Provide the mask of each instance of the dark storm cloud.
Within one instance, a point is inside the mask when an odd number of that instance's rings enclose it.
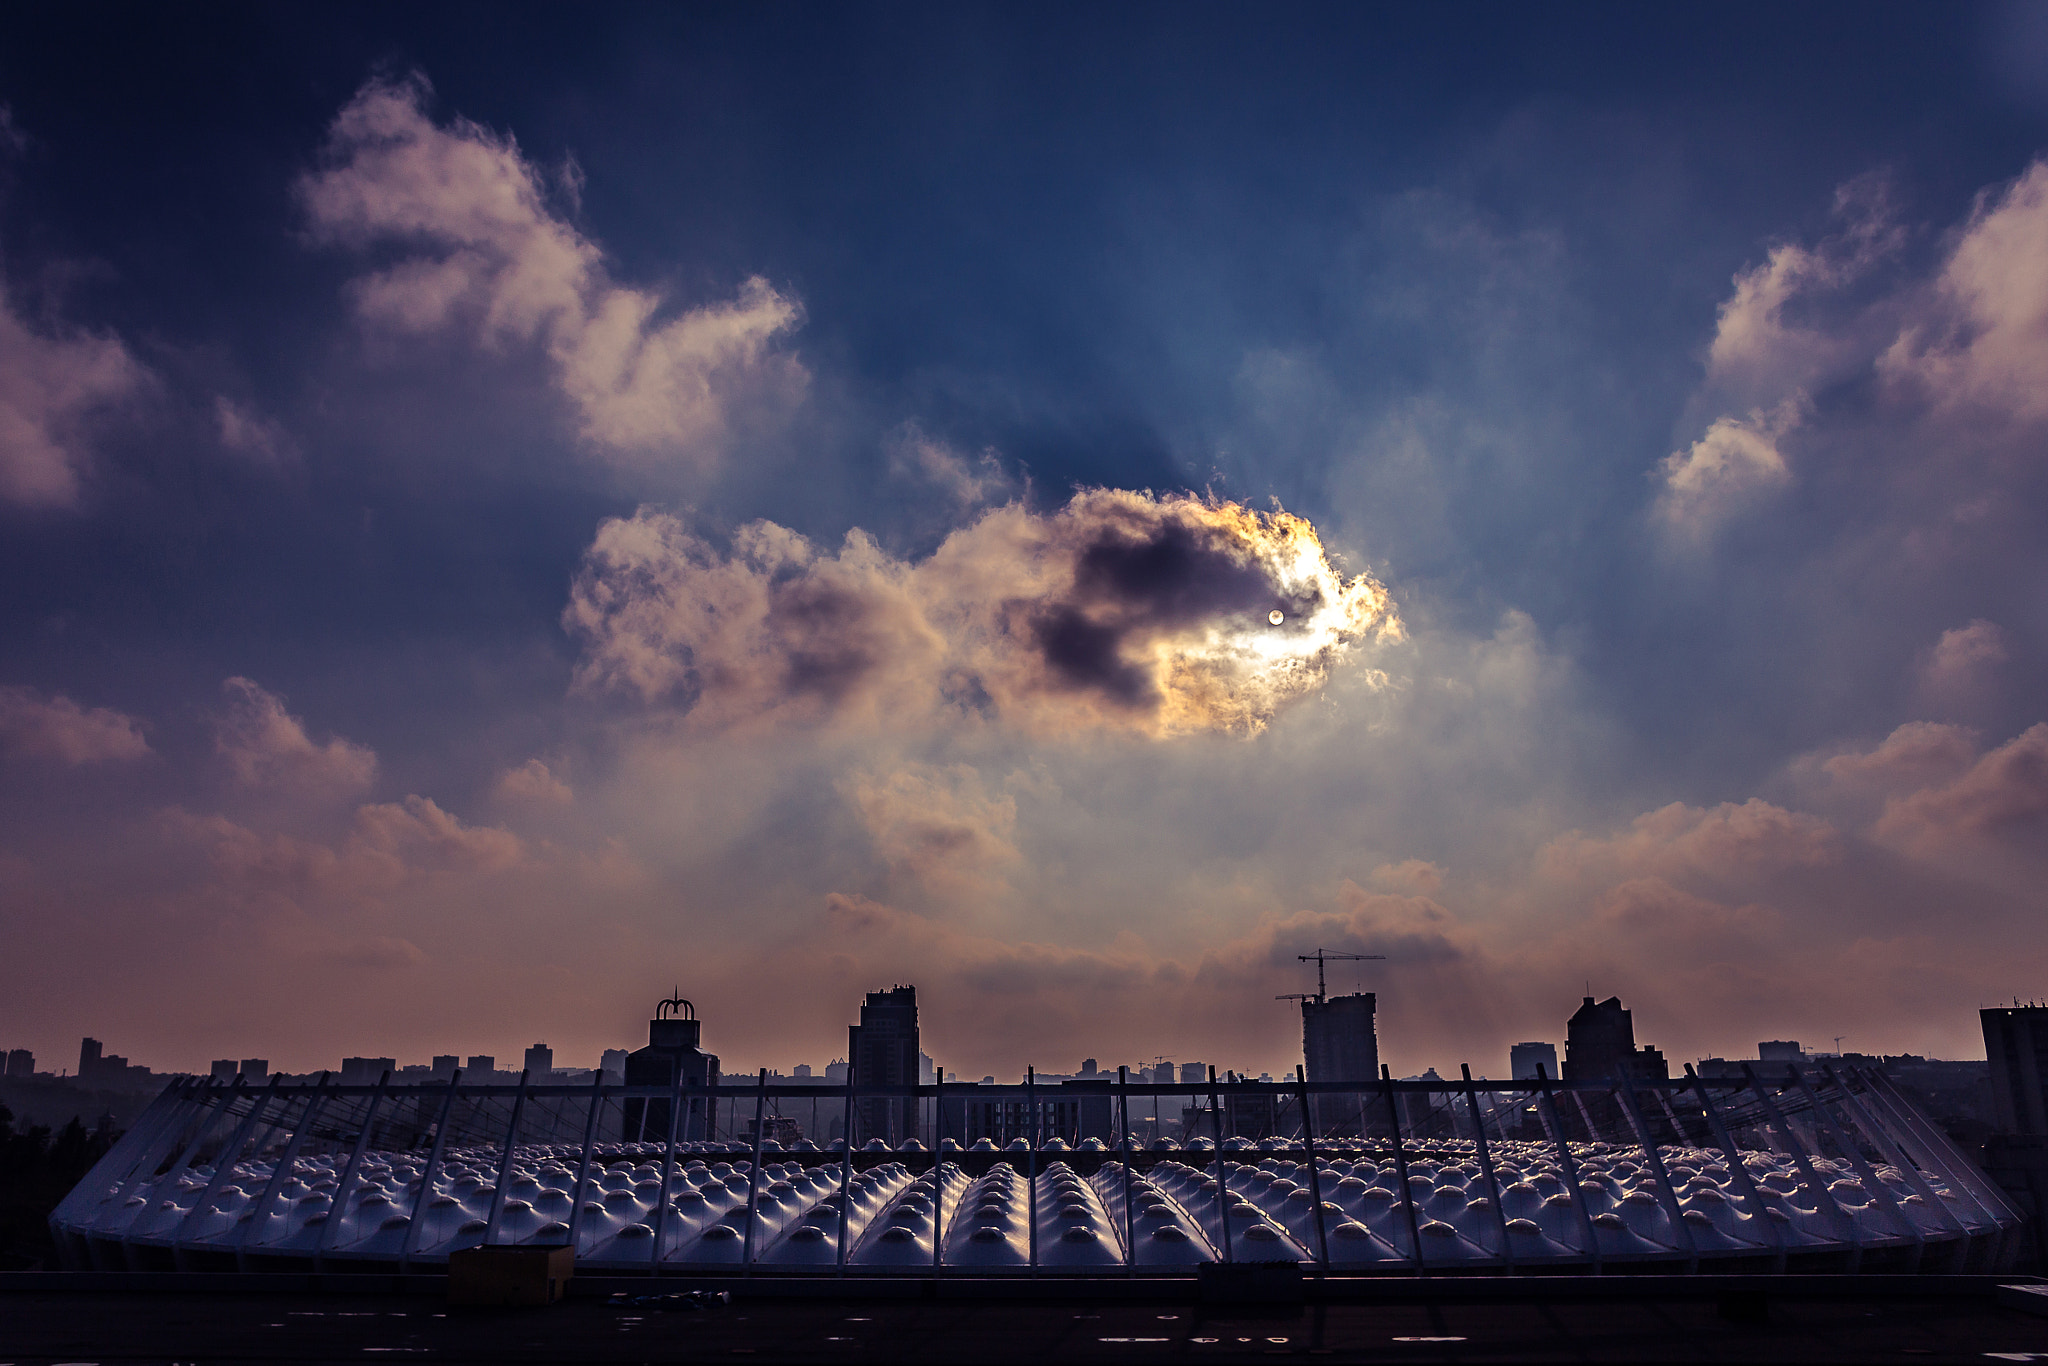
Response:
[[[1283,707],[1319,687],[1357,641],[1400,631],[1386,591],[1368,575],[1346,578],[1329,564],[1311,526],[1299,518],[1186,496],[1092,489],[1048,516],[1015,505],[989,512],[916,563],[896,559],[856,532],[836,557],[772,523],[747,527],[723,557],[667,514],[645,512],[600,528],[565,621],[586,643],[580,683],[690,705],[694,724],[713,727],[767,718],[918,717],[935,712],[949,696],[987,698],[986,716],[1025,732],[1106,726],[1162,735],[1198,729],[1256,733]]]

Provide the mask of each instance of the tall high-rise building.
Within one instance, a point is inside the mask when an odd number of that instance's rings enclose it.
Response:
[[[82,1039],[77,1075],[80,1079],[90,1079],[99,1071],[103,1056],[103,1046],[101,1041],[88,1037]]]
[[[269,1065],[267,1059],[253,1058],[240,1059],[238,1074],[247,1084],[266,1083],[269,1079]]]
[[[368,1085],[377,1083],[384,1073],[397,1070],[395,1060],[387,1057],[379,1058],[349,1057],[342,1060],[339,1081],[345,1085]]]
[[[1623,1078],[1668,1079],[1668,1064],[1659,1050],[1646,1045],[1640,1048],[1635,1045],[1631,1012],[1623,1007],[1617,996],[1598,1003],[1589,995],[1568,1022],[1563,1075],[1565,1080],[1590,1080]]]
[[[464,1069],[472,1075],[472,1080],[483,1081],[488,1079],[487,1074],[494,1072],[496,1068],[495,1056],[489,1055],[474,1055],[467,1059]]]
[[[10,1078],[28,1078],[34,1074],[34,1058],[30,1049],[13,1049],[7,1051],[5,1065],[5,1075]]]
[[[1376,993],[1355,993],[1341,996],[1304,998],[1302,1004],[1305,1077],[1312,1082],[1358,1082],[1362,1086],[1378,1080],[1380,1070],[1375,1025]],[[1363,1124],[1360,1092],[1322,1093],[1313,1097],[1312,1116],[1318,1133],[1359,1132]]]
[[[1798,1041],[1781,1041],[1763,1041],[1758,1044],[1758,1059],[1763,1062],[1778,1063],[1804,1063],[1809,1059]]]
[[[544,1081],[553,1070],[553,1056],[552,1049],[544,1043],[537,1043],[525,1051],[523,1065],[534,1081]]]
[[[433,1055],[431,1062],[432,1074],[437,1078],[450,1078],[460,1069],[461,1063],[458,1055]]]
[[[915,1085],[919,1078],[918,1024],[914,986],[897,986],[887,991],[866,994],[859,1024],[849,1027],[849,1057],[856,1088]],[[862,1095],[857,1102],[855,1133],[849,1138],[857,1144],[880,1138],[892,1147],[915,1135],[917,1112],[913,1101],[905,1097]]]
[[[2048,1038],[2048,1006],[2023,1006],[1979,1010],[1990,1068],[1996,1126],[2001,1133],[2016,1135],[2048,1135]]]
[[[1207,1065],[1199,1062],[1180,1063],[1178,1082],[1183,1085],[1207,1086]]]
[[[1510,1073],[1513,1080],[1535,1080],[1538,1075],[1537,1067],[1542,1066],[1544,1075],[1554,1080],[1559,1077],[1556,1046],[1542,1040],[1512,1044],[1510,1055]]]
[[[234,1082],[238,1074],[238,1068],[235,1060],[213,1060],[210,1066],[210,1076],[213,1081],[228,1083]]]
[[[600,1069],[609,1084],[619,1084],[623,1082],[626,1061],[629,1055],[627,1051],[622,1049],[606,1049],[601,1054]]]

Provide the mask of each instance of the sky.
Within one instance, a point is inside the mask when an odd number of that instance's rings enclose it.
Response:
[[[730,1072],[839,1058],[863,992],[916,984],[926,1052],[962,1076],[1172,1059],[1291,1072],[1315,948],[1386,956],[1331,968],[1332,991],[1375,990],[1383,1058],[1503,1076],[1511,1041],[1558,1041],[1582,994],[1618,995],[1669,1057],[1752,1056],[1757,1041],[1981,1058],[1978,1007],[2045,994],[2048,850],[2048,6],[797,6],[17,6],[0,27],[0,1042],[65,1067],[83,1034],[159,1070],[257,1054],[288,1070],[551,1045],[564,1066],[640,1041],[654,1002],[680,989]]]

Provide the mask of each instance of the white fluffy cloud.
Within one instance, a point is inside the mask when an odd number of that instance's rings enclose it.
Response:
[[[708,462],[736,396],[764,389],[793,399],[808,379],[802,365],[775,344],[801,320],[799,304],[758,277],[747,280],[733,298],[676,312],[658,293],[612,283],[600,247],[550,207],[545,181],[512,140],[462,118],[438,127],[424,111],[429,87],[418,77],[370,83],[342,110],[331,130],[322,168],[304,178],[299,189],[315,237],[357,251],[398,247],[400,259],[358,278],[351,289],[360,316],[373,326],[417,334],[464,327],[493,349],[539,342],[550,361],[557,386],[576,408],[583,437],[597,451],[622,463],[670,458]]]
[[[318,744],[308,735],[301,719],[286,712],[283,699],[244,677],[229,677],[222,686],[229,702],[228,709],[214,720],[215,745],[243,785],[291,790],[309,794],[353,793],[369,786],[378,763],[373,751],[336,736]]]
[[[2039,425],[2048,415],[2048,162],[2037,162],[2014,182],[1982,193],[1930,278],[1904,277],[1900,251],[1907,240],[1868,181],[1845,187],[1836,204],[1842,230],[1811,246],[1790,242],[1773,248],[1765,263],[1736,276],[1734,292],[1722,306],[1698,401],[1707,428],[1696,441],[1660,462],[1656,514],[1670,531],[1698,535],[1756,505],[1758,494],[1796,481],[1805,460],[1857,460],[1859,487],[1896,488],[1903,519],[1925,521],[1937,511],[1976,521],[1986,508],[1950,509],[1957,487],[1989,492],[2038,468]],[[1820,411],[1812,398],[1826,386],[1865,381],[1877,409],[1852,404],[1850,416]],[[1931,497],[1924,481],[1939,469],[1946,485]]]
[[[45,698],[24,687],[0,687],[0,742],[17,753],[56,760],[70,765],[137,759],[150,752],[138,719],[108,708],[86,708],[62,694]]]
[[[1894,384],[1921,392],[1943,408],[1973,408],[2032,424],[2048,417],[2048,261],[2048,162],[2036,162],[2012,185],[1981,195],[1929,295],[1879,360],[1879,372]]]
[[[70,328],[37,329],[30,326],[0,287],[0,499],[28,506],[69,506],[77,503],[90,452],[82,425],[94,414],[131,396],[146,383],[147,373],[117,337]]]

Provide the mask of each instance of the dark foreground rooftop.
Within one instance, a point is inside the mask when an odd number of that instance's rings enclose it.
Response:
[[[1777,1361],[1830,1362],[2048,1360],[2048,1319],[1999,1305],[1993,1280],[1975,1278],[1644,1278],[1510,1282],[1384,1282],[1343,1290],[1346,1301],[1290,1305],[1205,1305],[1183,1285],[1142,1301],[1021,1296],[1013,1285],[989,1299],[970,1284],[898,1287],[904,1294],[764,1296],[736,1284],[731,1304],[692,1311],[610,1297],[677,1287],[580,1278],[563,1304],[520,1310],[454,1309],[420,1283],[401,1293],[370,1277],[344,1289],[239,1289],[225,1276],[203,1291],[142,1288],[143,1282],[78,1289],[76,1277],[0,1276],[0,1364],[446,1361],[491,1363],[709,1361],[1060,1363],[1226,1361],[1301,1356],[1360,1361]]]

